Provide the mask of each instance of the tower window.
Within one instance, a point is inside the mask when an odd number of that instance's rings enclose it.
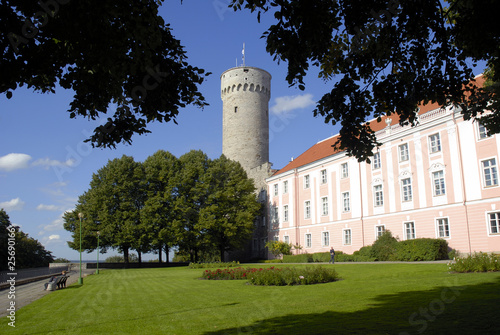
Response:
[[[234,108],[234,112],[237,113],[238,109],[238,108],[236,105]]]

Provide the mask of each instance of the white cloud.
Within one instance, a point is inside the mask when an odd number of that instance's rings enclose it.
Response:
[[[280,114],[289,112],[293,110],[306,108],[311,106],[315,104],[315,101],[312,99],[313,95],[311,94],[303,94],[305,95],[290,96],[286,96],[278,97],[274,99],[274,105],[270,108],[271,113],[276,114]]]
[[[64,225],[63,227],[64,221],[62,217],[59,218],[46,225],[42,225],[44,231],[52,231],[64,229]]]
[[[10,171],[18,169],[23,169],[28,167],[28,162],[32,159],[30,155],[19,153],[11,153],[4,156],[0,157],[0,169],[7,171]]]
[[[52,244],[56,244],[61,242],[61,238],[60,235],[56,234],[54,234],[47,237],[42,238],[42,243],[44,246]]]
[[[36,209],[39,210],[53,211],[57,211],[62,210],[60,206],[53,205],[49,205],[39,204]]]
[[[52,160],[48,158],[43,158],[45,159],[39,159],[32,163],[33,166],[41,166],[47,169],[50,167],[56,167],[56,166],[60,167],[64,166],[65,167],[70,167],[74,165],[75,165],[75,160],[71,159],[69,159],[64,162],[63,162],[56,160]]]
[[[26,203],[19,198],[15,198],[5,202],[1,202],[0,204],[0,208],[6,209],[4,210],[8,212],[11,211],[16,211],[22,210],[25,204]]]

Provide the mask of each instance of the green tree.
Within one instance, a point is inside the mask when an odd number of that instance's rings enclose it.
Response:
[[[0,271],[6,270],[8,263],[8,236],[9,232],[7,228],[11,225],[9,216],[2,207],[0,210],[0,246],[1,244],[0,251]]]
[[[180,171],[178,175],[178,181],[177,188],[178,196],[175,201],[175,205],[176,219],[173,223],[176,236],[176,243],[180,250],[189,253],[191,262],[197,262],[201,251],[208,246],[203,244],[203,239],[202,232],[197,229],[201,209],[205,206],[208,195],[208,186],[204,179],[210,163],[209,157],[201,151],[193,150],[179,157],[180,167]]]
[[[290,255],[292,254],[291,249],[292,251],[292,244],[284,242],[285,241],[268,241],[265,246],[275,257],[279,257],[283,255]]]
[[[261,0],[232,0],[231,5],[235,10],[247,9],[257,12],[259,21],[262,13],[273,12],[276,21],[264,34],[267,50],[276,60],[288,62],[287,82],[304,90],[306,85],[304,79],[311,65],[318,68],[323,79],[332,83],[332,89],[320,99],[313,114],[324,118],[325,123],[341,124],[340,135],[335,146],[360,160],[369,160],[377,143],[375,135],[367,121],[375,117],[379,123],[383,115],[398,114],[400,124],[417,124],[417,108],[420,103],[435,102],[442,106],[454,105],[460,107],[465,120],[481,117],[486,109],[494,112],[480,119],[490,133],[500,132],[500,85],[491,85],[485,88],[479,87],[475,82],[471,64],[483,60],[493,70],[491,80],[495,83],[500,83],[500,34],[497,25],[497,2],[493,0],[478,1],[470,0],[449,0],[447,9],[440,0],[357,0],[343,1],[321,0],[285,0],[281,1]]]
[[[175,244],[175,236],[173,230],[173,223],[176,219],[175,206],[175,201],[178,195],[177,179],[180,171],[180,162],[175,156],[168,152],[160,150],[146,159],[143,164],[146,186],[146,198],[144,206],[141,210],[141,219],[149,233],[152,249],[157,250],[159,254],[159,261],[161,264],[162,258],[162,251],[165,250],[169,262],[168,257],[169,249]]]
[[[254,182],[248,178],[246,173],[239,163],[228,159],[223,155],[219,158],[211,161],[202,182],[208,187],[208,195],[205,203],[200,211],[199,224],[195,226],[196,230],[202,232],[204,241],[209,245],[213,245],[220,252],[220,260],[224,262],[224,252],[242,248],[250,239],[254,226],[254,222],[261,209],[261,205],[256,198]]]
[[[82,249],[92,252],[97,246],[97,231],[100,231],[100,247],[105,248],[109,247],[118,249],[124,256],[126,265],[128,261],[129,250],[134,249],[140,252],[149,251],[147,234],[140,220],[140,210],[143,206],[145,198],[143,170],[141,164],[134,161],[133,157],[123,156],[110,161],[102,168],[93,174],[89,189],[84,195],[80,196],[76,209],[72,212],[67,212],[64,218],[64,227],[73,233],[73,241],[68,243],[71,248],[79,250],[79,226],[78,213],[83,213],[84,217],[82,225],[83,244]]]
[[[132,135],[148,133],[147,124],[153,121],[163,122],[174,121],[180,109],[190,103],[202,107],[207,105],[197,86],[205,80],[204,70],[188,65],[186,54],[179,40],[175,39],[169,26],[157,12],[162,0],[81,1],[53,0],[32,1],[24,0],[0,0],[0,48],[3,52],[0,59],[0,92],[10,98],[16,88],[24,85],[37,91],[54,93],[57,85],[65,89],[72,89],[75,94],[68,111],[71,118],[81,117],[94,120],[105,114],[109,115],[114,108],[114,115],[108,117],[106,123],[95,128],[93,135],[88,139],[94,146],[113,147],[122,141],[131,143]]]

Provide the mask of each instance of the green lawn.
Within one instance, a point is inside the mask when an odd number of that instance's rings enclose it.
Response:
[[[174,268],[160,269],[103,270],[100,274],[85,278],[83,286],[73,285],[65,289],[51,293],[18,311],[16,315],[16,328],[8,327],[8,318],[3,318],[0,328],[0,334],[236,334],[435,334],[497,334],[500,326],[497,307],[500,300],[500,273],[449,274],[446,264],[339,264],[334,266],[343,280],[326,284],[286,287],[262,287],[246,285],[246,281],[217,281],[199,280],[203,269]]]

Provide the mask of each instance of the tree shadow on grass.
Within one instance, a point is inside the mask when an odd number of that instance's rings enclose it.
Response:
[[[368,305],[365,309],[350,313],[331,311],[322,313],[300,314],[292,314],[261,320],[245,327],[233,328],[204,333],[205,335],[214,334],[299,334],[396,334],[400,335],[419,334],[498,334],[500,330],[500,319],[498,315],[498,304],[500,300],[500,279],[493,283],[467,286],[457,286],[452,283],[426,291],[416,291],[377,296],[372,304]]]

